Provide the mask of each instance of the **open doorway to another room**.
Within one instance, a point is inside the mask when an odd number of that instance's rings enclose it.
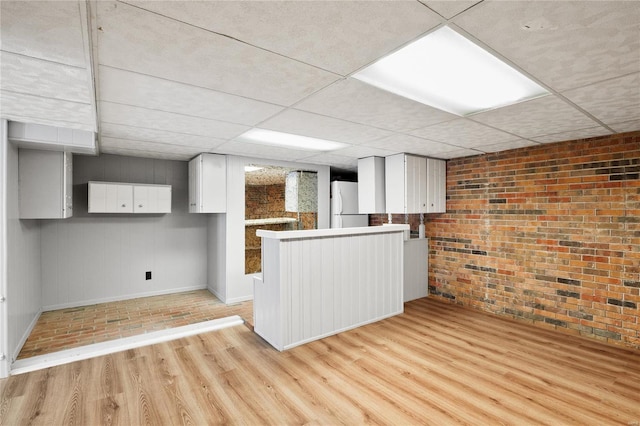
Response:
[[[264,229],[277,231],[309,229],[317,229],[318,197],[318,185],[317,172],[274,166],[257,164],[245,166],[245,274],[252,274],[261,272],[261,239],[255,235],[258,229]]]

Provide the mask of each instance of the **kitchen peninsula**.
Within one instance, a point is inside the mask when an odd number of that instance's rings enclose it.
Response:
[[[373,227],[286,231],[257,230],[257,235],[262,238],[262,275],[254,276],[254,331],[277,349],[283,350],[398,314],[403,313],[403,249],[404,233],[409,230],[409,225],[386,225]]]

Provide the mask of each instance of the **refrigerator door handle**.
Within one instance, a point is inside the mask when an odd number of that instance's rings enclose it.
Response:
[[[340,192],[337,193],[338,209],[338,213],[341,214],[343,213],[343,208],[342,193]]]

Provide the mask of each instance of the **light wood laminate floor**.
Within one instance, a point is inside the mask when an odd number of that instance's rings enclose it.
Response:
[[[35,424],[55,425],[64,424],[250,424],[369,424],[406,425],[410,424],[537,425],[638,425],[640,421],[640,353],[508,320],[427,299],[406,303],[404,314],[283,352],[277,352],[245,326],[239,326],[0,380],[0,423],[10,425]]]

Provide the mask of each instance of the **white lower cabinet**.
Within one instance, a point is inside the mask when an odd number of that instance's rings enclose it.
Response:
[[[107,182],[92,182],[88,182],[88,213],[171,213],[171,185],[135,184]]]

